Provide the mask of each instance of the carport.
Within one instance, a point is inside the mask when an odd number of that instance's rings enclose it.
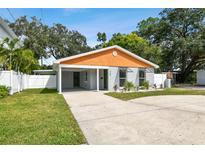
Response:
[[[108,87],[108,67],[100,66],[93,66],[73,65],[68,65],[60,64],[58,68],[58,77],[57,81],[58,89],[59,93],[60,93],[67,90],[74,89],[95,90],[97,91],[102,90],[106,90]]]

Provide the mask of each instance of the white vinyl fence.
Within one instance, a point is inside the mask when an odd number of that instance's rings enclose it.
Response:
[[[166,74],[154,74],[154,84],[156,84],[156,87],[159,88],[164,88],[166,86],[166,82],[167,76]]]
[[[29,88],[47,88],[52,89],[56,88],[56,75],[26,75],[27,77],[27,83],[26,81],[27,85],[25,85]]]
[[[29,75],[21,73],[18,73],[14,71],[0,71],[0,85],[4,85],[10,88],[10,92],[11,96],[13,93],[19,92],[25,89],[36,88],[44,88],[55,89],[56,87],[56,75]]]

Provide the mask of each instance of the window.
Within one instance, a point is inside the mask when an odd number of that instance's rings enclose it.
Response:
[[[146,77],[145,72],[145,70],[139,70],[139,85],[141,86],[143,82],[144,82]]]
[[[127,69],[125,68],[120,68],[119,74],[120,86],[121,87],[123,87],[126,80],[127,74]]]

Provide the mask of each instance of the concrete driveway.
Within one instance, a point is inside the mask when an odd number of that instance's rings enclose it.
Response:
[[[64,92],[63,94],[81,128],[89,144],[205,144],[205,96],[158,96],[141,98],[125,102],[105,95],[101,92],[83,91],[76,91],[74,92]]]

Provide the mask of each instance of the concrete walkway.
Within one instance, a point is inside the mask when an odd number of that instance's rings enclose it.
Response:
[[[76,91],[74,92],[64,92],[63,94],[82,130],[89,144],[205,144],[205,96],[158,96],[141,98],[125,102],[105,95],[101,92],[85,91]]]

